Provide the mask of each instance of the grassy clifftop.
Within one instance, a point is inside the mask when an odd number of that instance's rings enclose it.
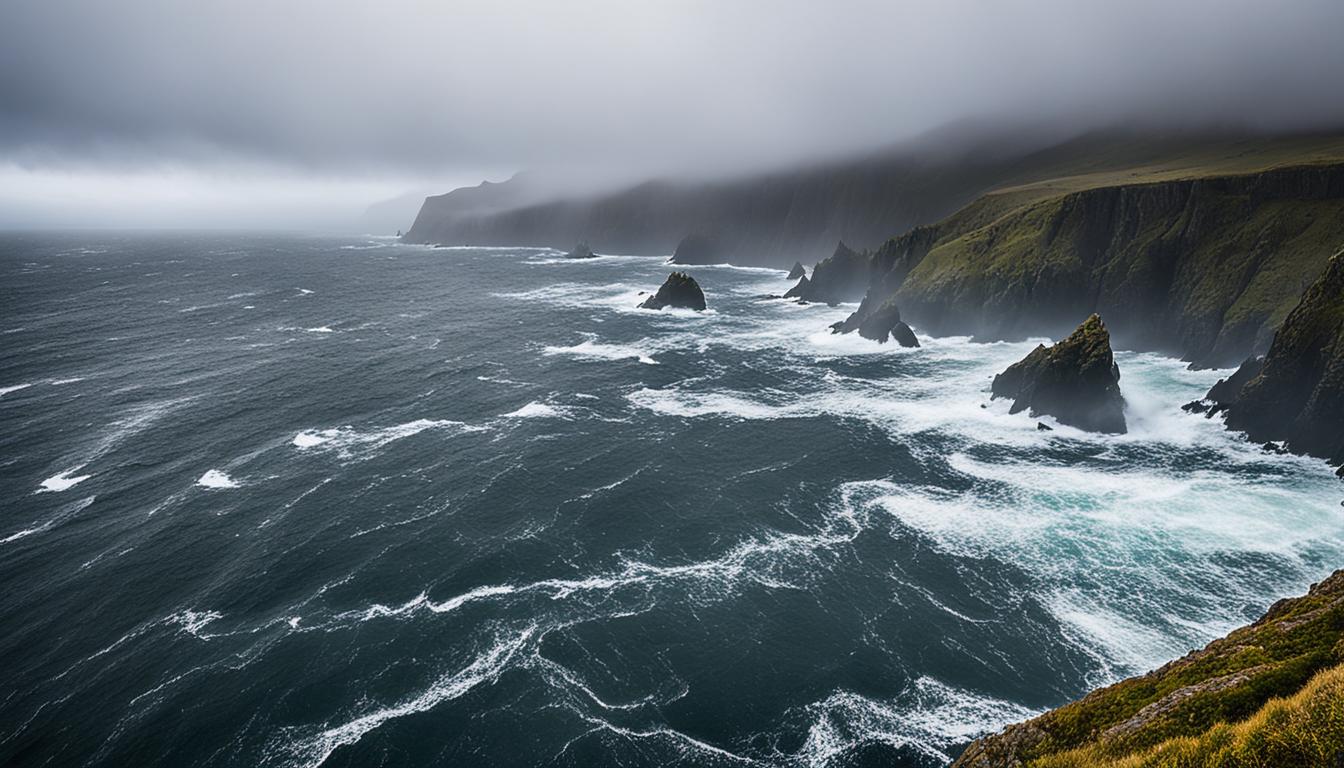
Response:
[[[1328,257],[1344,240],[1344,165],[1322,149],[1320,161],[1231,175],[1218,175],[1221,170],[1254,163],[1248,157],[1196,169],[1134,172],[1140,182],[1106,186],[1106,182],[1126,176],[1111,172],[1072,177],[989,194],[938,224],[917,228],[886,243],[874,256],[870,307],[892,298],[910,320],[934,334],[971,334],[985,339],[1062,335],[1081,317],[1096,311],[1106,316],[1118,346],[1169,352],[1209,366],[1233,366],[1253,350],[1263,351],[1305,287],[1321,273]],[[1289,155],[1255,155],[1259,163]]]
[[[1333,766],[1344,757],[1344,569],[1316,585],[1305,596],[1278,601],[1260,620],[1144,676],[1132,678],[1092,693],[1085,698],[975,742],[960,757],[953,768],[1072,768],[1082,766]]]

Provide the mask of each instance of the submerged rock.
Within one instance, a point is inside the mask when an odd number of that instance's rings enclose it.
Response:
[[[1031,415],[1049,414],[1062,423],[1090,431],[1110,433],[1125,433],[1124,402],[1119,386],[1120,375],[1111,349],[1109,333],[1098,315],[1092,314],[1067,338],[1050,347],[1040,345],[1025,358],[994,378],[991,388],[992,396],[1013,399],[1012,414],[1030,409]]]
[[[1277,331],[1259,370],[1238,388],[1228,406],[1227,428],[1243,431],[1255,442],[1281,442],[1291,451],[1320,457],[1335,462],[1344,462],[1344,251],[1337,252],[1329,261],[1322,275],[1311,285]]]
[[[1038,421],[1036,427],[1037,431],[1053,431],[1053,428],[1042,422]]]
[[[794,280],[805,276],[806,272],[801,262],[796,261],[787,276],[787,279]]]
[[[587,242],[578,242],[573,250],[566,254],[566,258],[575,259],[581,259],[594,258],[598,255],[592,251]]]
[[[705,297],[697,282],[689,275],[683,272],[672,272],[656,293],[640,304],[639,308],[658,310],[668,307],[679,307],[702,311],[706,309]]]
[[[715,239],[707,235],[694,233],[684,237],[678,244],[669,263],[685,265],[692,264],[715,264],[728,262],[728,254],[721,244]]]

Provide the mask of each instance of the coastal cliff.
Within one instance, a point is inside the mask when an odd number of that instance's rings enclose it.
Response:
[[[874,255],[866,306],[876,307],[893,298],[913,324],[934,335],[970,335],[987,340],[1063,335],[1081,315],[1104,313],[1119,347],[1171,353],[1202,367],[1229,367],[1268,347],[1273,334],[1344,237],[1344,167],[1343,163],[1277,168],[1256,173],[1105,186],[1036,199],[1023,190],[988,195],[938,224],[916,228],[885,243]]]
[[[1090,693],[1080,700],[971,743],[952,767],[957,768],[1113,768],[1250,766],[1334,766],[1344,759],[1344,573],[1342,569],[1313,587],[1305,596],[1277,601],[1261,619],[1156,670]]]
[[[1227,428],[1246,432],[1249,438],[1258,442],[1282,441],[1290,450],[1324,458],[1335,464],[1344,464],[1344,250],[1333,255],[1327,268],[1305,293],[1279,329],[1263,361],[1248,360],[1238,372],[1244,381],[1238,389],[1236,375],[1209,393],[1209,399],[1222,404],[1227,411]]]
[[[709,239],[730,263],[787,267],[796,260],[811,264],[841,240],[859,250],[876,248],[894,234],[939,221],[976,201],[976,215],[1077,188],[1080,179],[1085,186],[1256,171],[1290,162],[1344,161],[1344,139],[1333,136],[1260,137],[1195,135],[1169,136],[1102,131],[1059,141],[1027,140],[1010,130],[951,126],[928,136],[866,154],[708,180],[673,178],[600,189],[584,183],[522,175],[501,183],[470,187],[427,198],[404,240],[424,244],[568,247],[579,240],[597,243],[608,253],[667,255],[691,232]]]

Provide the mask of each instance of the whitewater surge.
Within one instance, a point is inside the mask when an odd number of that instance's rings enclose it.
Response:
[[[397,247],[375,239],[198,234],[161,241],[128,234],[97,243],[97,257],[58,254],[94,244],[60,237],[3,269],[0,278],[33,298],[7,319],[12,367],[0,392],[5,583],[0,591],[9,692],[0,702],[0,745],[23,745],[34,761],[147,765],[558,764],[941,767],[970,739],[1195,648],[1344,563],[1339,485],[1323,462],[1268,453],[1181,407],[1227,372],[1192,370],[1159,355],[1118,352],[1130,434],[1097,436],[1017,413],[988,396],[991,377],[1035,346],[926,336],[915,350],[828,332],[854,309],[773,299],[791,286],[781,270],[669,265],[655,256],[565,260],[553,249]],[[688,270],[706,290],[710,312],[653,312],[635,306],[675,268]]]

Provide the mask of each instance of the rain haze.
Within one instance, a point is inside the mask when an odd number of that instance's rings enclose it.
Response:
[[[315,2],[86,2],[18,0],[0,8],[0,227],[161,226],[348,228],[366,206],[381,200],[438,191],[531,170],[577,185],[610,183],[669,173],[710,176],[797,163],[935,135],[946,125],[1012,125],[1058,137],[1100,126],[1225,127],[1254,131],[1330,128],[1344,122],[1344,50],[1335,38],[1344,25],[1344,5],[1332,0],[1120,3],[1032,2],[847,3],[391,2],[358,5]]]

